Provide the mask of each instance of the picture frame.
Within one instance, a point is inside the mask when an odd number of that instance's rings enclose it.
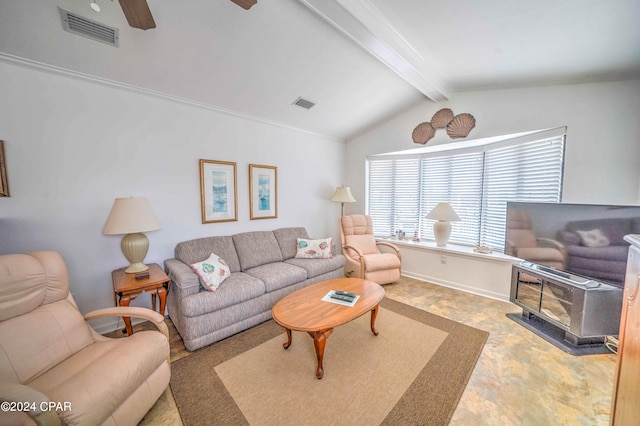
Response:
[[[250,164],[249,169],[250,195],[250,220],[262,219],[277,218],[277,167],[264,165]]]
[[[232,221],[238,221],[237,180],[236,163],[221,161],[200,159],[200,176],[202,224]]]
[[[4,151],[4,141],[0,140],[0,197],[10,197],[8,182],[7,178],[6,161]]]

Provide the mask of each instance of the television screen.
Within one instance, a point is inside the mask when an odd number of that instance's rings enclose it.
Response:
[[[505,253],[534,263],[569,272],[620,287],[624,286],[628,248],[629,244],[624,240],[624,236],[630,234],[640,234],[640,206],[633,206],[508,202],[505,236]]]

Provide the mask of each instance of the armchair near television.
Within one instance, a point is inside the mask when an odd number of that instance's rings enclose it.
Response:
[[[549,238],[537,237],[533,231],[532,224],[529,214],[525,211],[521,210],[508,210],[507,217],[505,253],[535,263],[559,269],[565,269],[567,256],[565,247],[561,242]]]

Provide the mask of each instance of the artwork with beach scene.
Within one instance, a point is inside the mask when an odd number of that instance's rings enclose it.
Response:
[[[277,218],[277,167],[251,164],[249,165],[250,195],[250,220],[258,219]]]
[[[237,221],[236,163],[201,159],[200,164],[201,198],[202,223],[209,223],[229,221]]]

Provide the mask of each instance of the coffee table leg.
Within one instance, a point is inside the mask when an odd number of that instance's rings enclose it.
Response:
[[[373,334],[377,336],[379,334],[377,330],[375,328],[375,321],[377,316],[378,310],[378,305],[376,305],[371,311],[371,329],[373,333]]]
[[[285,329],[286,331],[288,341],[284,343],[283,346],[285,350],[291,345],[292,341],[292,334],[290,329]]]
[[[313,333],[314,343],[318,364],[316,374],[317,379],[322,379],[323,375],[323,362],[324,350],[326,342],[327,337],[324,332],[321,331]]]

